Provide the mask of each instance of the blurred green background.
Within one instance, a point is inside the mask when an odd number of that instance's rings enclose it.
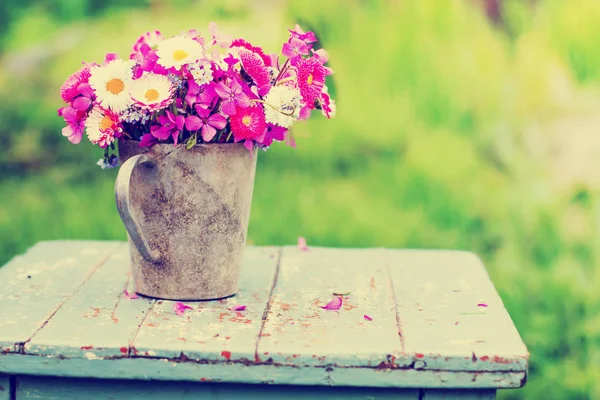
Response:
[[[599,271],[600,177],[600,0],[303,0],[269,1],[1,0],[0,5],[0,217],[0,265],[39,240],[60,238],[126,239],[112,199],[115,171],[101,171],[95,164],[102,152],[88,143],[73,146],[59,133],[63,125],[55,110],[60,106],[59,86],[84,61],[101,61],[105,52],[116,51],[126,56],[132,43],[146,30],[160,29],[168,36],[193,27],[205,31],[209,20],[218,21],[221,31],[243,36],[272,52],[279,51],[295,21],[315,32],[330,55],[338,117],[329,121],[319,116],[295,127],[298,149],[279,144],[260,154],[249,235],[254,244],[291,244],[302,234],[312,246],[446,248],[472,250],[480,255],[531,353],[529,382],[524,389],[501,392],[501,398],[554,399],[600,399],[600,276]]]

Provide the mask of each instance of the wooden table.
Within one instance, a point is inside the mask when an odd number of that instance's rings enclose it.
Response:
[[[493,399],[498,388],[520,388],[526,381],[528,353],[479,259],[471,253],[455,251],[311,248],[303,252],[294,247],[247,247],[238,296],[215,302],[185,303],[194,307],[181,317],[172,310],[174,302],[126,298],[123,288],[130,287],[128,244],[121,242],[76,241],[51,241],[38,244],[0,269],[0,400],[25,399],[170,399],[207,398],[231,399],[254,398],[359,399],[433,399],[448,398]],[[340,311],[330,311],[320,308],[332,299],[334,293],[346,293]],[[233,305],[247,305],[246,311],[229,311]]]

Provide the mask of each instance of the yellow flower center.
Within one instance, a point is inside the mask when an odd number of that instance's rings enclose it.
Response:
[[[313,81],[313,75],[311,74],[310,73],[307,79],[307,83],[308,85],[312,85]]]
[[[180,49],[178,49],[173,52],[173,56],[174,60],[179,61],[180,61],[188,57],[188,53],[184,50]]]
[[[104,131],[111,128],[113,124],[113,122],[111,118],[107,116],[104,116],[100,122],[99,126],[99,130]]]
[[[124,90],[124,83],[121,79],[115,78],[112,79],[106,83],[106,90],[115,95],[119,94],[120,93]]]
[[[247,115],[246,115],[242,118],[242,122],[246,127],[250,126],[250,125],[252,121],[251,116]]]
[[[159,96],[159,92],[155,89],[148,89],[145,94],[145,98],[150,102],[156,100]]]

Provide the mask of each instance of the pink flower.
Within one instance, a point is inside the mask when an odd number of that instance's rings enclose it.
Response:
[[[186,305],[180,302],[177,302],[173,304],[173,309],[177,315],[182,316],[184,315],[186,310],[191,310],[194,308],[193,307]]]
[[[228,86],[222,81],[215,86],[215,91],[223,100],[221,105],[223,113],[230,116],[234,115],[240,108],[244,109],[250,106],[250,100],[247,95],[243,93],[243,89],[241,85],[236,79],[232,79],[230,85]]]
[[[304,237],[299,237],[298,240],[298,250],[307,252],[309,249],[307,245],[306,241]]]
[[[132,49],[132,53],[130,55],[130,59],[139,62],[143,60],[145,56],[141,50],[143,45],[146,45],[150,48],[155,47],[158,43],[164,39],[160,31],[157,30],[152,32],[147,32],[138,38]]]
[[[271,86],[270,83],[270,78],[268,70],[263,60],[259,54],[242,48],[239,52],[239,56],[243,67],[246,72],[255,82],[259,90],[259,94],[263,96],[267,94]]]
[[[151,126],[151,134],[156,138],[160,140],[168,140],[170,135],[173,139],[175,144],[179,143],[178,142],[179,133],[182,131],[185,123],[185,118],[181,115],[175,116],[174,114],[167,110],[167,115],[161,115],[158,117],[159,125],[155,125]]]
[[[224,129],[227,124],[226,118],[222,115],[218,113],[212,114],[210,109],[206,109],[197,104],[195,107],[198,116],[191,115],[186,118],[185,123],[187,130],[192,131],[202,130],[202,139],[206,142],[210,142],[218,130]]]
[[[243,108],[236,107],[235,114],[230,116],[230,125],[236,142],[243,140],[255,140],[260,143],[264,138],[266,128],[266,124],[264,110],[261,105],[257,104],[251,107]]]
[[[298,87],[303,98],[304,103],[310,108],[314,108],[314,104],[315,100],[319,99],[325,83],[325,77],[330,74],[317,58],[313,57],[309,58],[299,58],[297,65],[297,77]]]
[[[86,64],[69,77],[61,87],[60,92],[63,100],[68,103],[72,102],[75,98],[81,94],[78,89],[81,84],[87,83],[91,74],[90,72],[91,68],[94,64]]]
[[[295,66],[299,58],[303,55],[309,55],[309,46],[302,40],[292,35],[287,42],[283,46],[282,50],[282,54],[290,59],[291,64]]]
[[[271,58],[265,54],[261,47],[255,46],[246,41],[242,39],[237,39],[232,41],[231,48],[236,47],[240,47],[258,55],[263,61],[266,66],[272,66],[271,62]]]
[[[94,91],[88,83],[82,83],[78,86],[77,90],[80,95],[75,98],[72,104],[74,108],[83,111],[87,111],[90,107],[95,98]]]
[[[213,104],[214,99],[218,96],[215,90],[216,83],[212,82],[205,85],[198,85],[194,80],[188,80],[188,91],[185,97],[185,101],[191,108],[195,103],[199,103],[207,107]]]
[[[316,37],[313,32],[310,31],[305,33],[300,27],[298,24],[296,24],[294,30],[289,29],[290,34],[291,32],[292,37],[296,37],[301,40],[308,44],[309,44],[313,43],[317,41]]]
[[[231,311],[242,311],[246,310],[247,306],[245,305],[237,305],[235,306],[230,308]]]
[[[68,139],[71,143],[76,144],[80,143],[82,136],[84,132],[87,113],[70,106],[66,107],[58,109],[58,115],[63,117],[68,126],[62,129],[62,135],[68,137]]]
[[[321,306],[322,309],[336,311],[340,309],[343,303],[342,297],[336,297],[330,301],[327,305],[323,306]]]
[[[141,59],[137,61],[134,71],[134,78],[138,79],[142,76],[144,72],[152,72],[156,74],[164,75],[168,74],[169,70],[162,66],[157,62],[159,58],[155,50],[151,48],[148,44],[144,43],[139,50]]]
[[[336,107],[334,102],[331,98],[327,91],[327,90],[324,90],[321,94],[321,107],[323,115],[327,117],[328,118],[330,118],[334,116],[336,112]],[[324,89],[325,89],[327,88],[325,86]]]

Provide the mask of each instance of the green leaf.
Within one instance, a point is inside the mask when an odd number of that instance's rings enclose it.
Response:
[[[189,150],[190,149],[194,146],[196,145],[197,141],[197,133],[195,133],[188,139],[186,148]]]

